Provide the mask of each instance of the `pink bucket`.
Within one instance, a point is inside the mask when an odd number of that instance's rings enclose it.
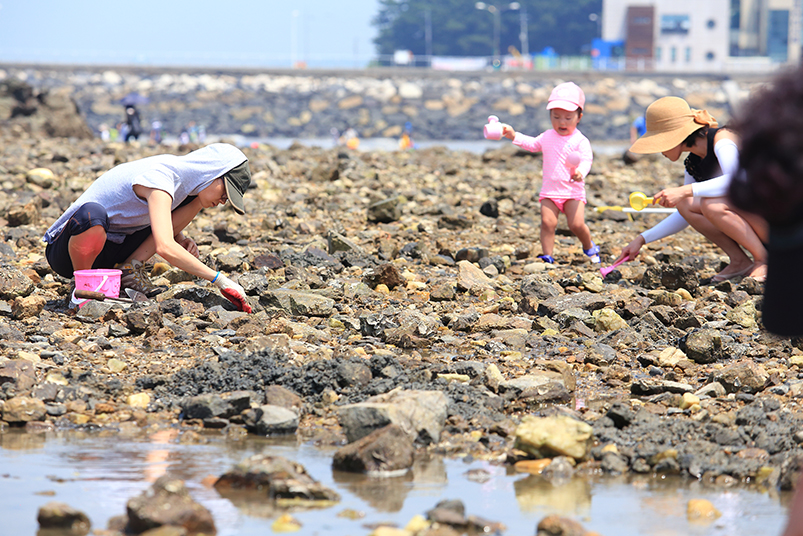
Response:
[[[91,269],[89,270],[79,270],[74,272],[75,284],[77,290],[85,290],[103,293],[105,296],[115,298],[119,297],[121,282],[121,270],[117,269]]]

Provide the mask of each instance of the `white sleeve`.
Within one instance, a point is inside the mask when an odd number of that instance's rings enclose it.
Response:
[[[721,197],[726,195],[732,178],[738,168],[739,156],[739,151],[734,141],[729,139],[722,139],[715,144],[714,151],[716,155],[723,173],[721,176],[713,178],[709,180],[694,183],[692,188],[694,197]]]
[[[674,212],[653,227],[641,233],[645,240],[645,244],[659,240],[676,233],[688,227],[688,223],[679,212]],[[684,173],[684,185],[694,183],[694,180],[688,172]]]

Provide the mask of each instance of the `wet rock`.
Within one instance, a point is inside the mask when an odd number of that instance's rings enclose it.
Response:
[[[147,490],[137,497],[130,499],[127,504],[127,521],[126,530],[131,533],[136,534],[166,526],[182,527],[190,534],[217,534],[215,523],[210,512],[191,497],[183,481],[166,475],[161,477]]]
[[[11,423],[26,423],[34,421],[41,421],[45,419],[46,413],[45,403],[39,399],[26,397],[15,397],[5,401],[2,407],[2,420]]]
[[[295,393],[280,385],[270,385],[265,388],[265,399],[266,403],[274,406],[278,406],[292,410],[299,414],[300,414],[304,403],[303,399]]]
[[[586,531],[582,524],[569,518],[556,515],[551,515],[542,519],[537,526],[536,536],[592,536],[591,532]]]
[[[458,500],[445,500],[440,502],[432,509],[426,512],[427,519],[436,526],[441,525],[453,528],[461,533],[477,534],[494,533],[500,533],[504,531],[505,527],[502,523],[490,521],[476,516],[470,515],[466,516],[465,507],[462,501]]]
[[[592,427],[582,421],[578,421],[567,416],[547,417],[540,418],[528,415],[523,418],[521,423],[516,430],[516,447],[536,458],[550,457],[554,455],[568,456],[578,460],[585,457],[592,432]]]
[[[40,507],[37,514],[37,520],[39,524],[40,530],[52,530],[63,531],[72,536],[82,536],[89,533],[91,526],[91,522],[86,514],[64,503],[52,501]]]
[[[364,437],[339,449],[335,454],[333,460],[333,469],[348,472],[356,472],[372,474],[377,473],[393,473],[407,470],[412,466],[414,453],[413,438],[397,425],[389,425],[374,431]]]
[[[207,394],[190,397],[181,402],[181,406],[183,413],[184,419],[197,419],[201,420],[213,418],[219,418],[228,419],[235,415],[238,415],[245,410],[249,408],[254,397],[252,393],[246,392],[236,392],[228,395]]]
[[[259,436],[268,436],[291,435],[295,433],[299,425],[299,417],[297,412],[284,407],[272,405],[263,405],[256,410],[257,418],[256,423],[252,427]]]
[[[340,423],[349,442],[355,441],[369,434],[375,430],[395,423],[418,442],[425,444],[438,441],[446,418],[447,400],[444,394],[438,391],[405,391],[397,389],[385,394],[368,398],[365,402],[340,407],[337,412]]]
[[[340,496],[313,479],[302,465],[282,457],[263,454],[256,454],[244,460],[216,480],[214,487],[224,496],[235,491],[257,491],[262,495],[273,501],[290,504],[301,504],[325,506],[340,500]]]

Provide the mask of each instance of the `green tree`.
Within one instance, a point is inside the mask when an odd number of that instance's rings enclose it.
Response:
[[[391,54],[396,50],[410,50],[417,55],[427,54],[427,19],[431,26],[431,52],[435,55],[470,56],[491,56],[494,46],[494,16],[490,11],[477,9],[474,0],[380,0],[380,9],[372,23],[379,30],[375,43],[380,54]],[[531,52],[537,52],[548,46],[553,48],[560,54],[580,54],[598,34],[598,23],[589,18],[589,14],[600,14],[602,0],[574,0],[570,2],[558,2],[554,0],[522,0],[518,11],[509,9],[511,2],[485,1],[500,8],[500,50],[503,55],[511,45],[520,50],[520,25],[522,12],[526,11],[528,22],[528,34]]]

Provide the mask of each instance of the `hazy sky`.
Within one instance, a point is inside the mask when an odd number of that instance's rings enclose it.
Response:
[[[290,67],[294,61],[306,61],[310,67],[363,67],[374,55],[373,39],[377,33],[370,23],[378,10],[379,0],[142,0],[126,2],[115,0],[0,0],[0,62],[41,62],[115,64]]]

